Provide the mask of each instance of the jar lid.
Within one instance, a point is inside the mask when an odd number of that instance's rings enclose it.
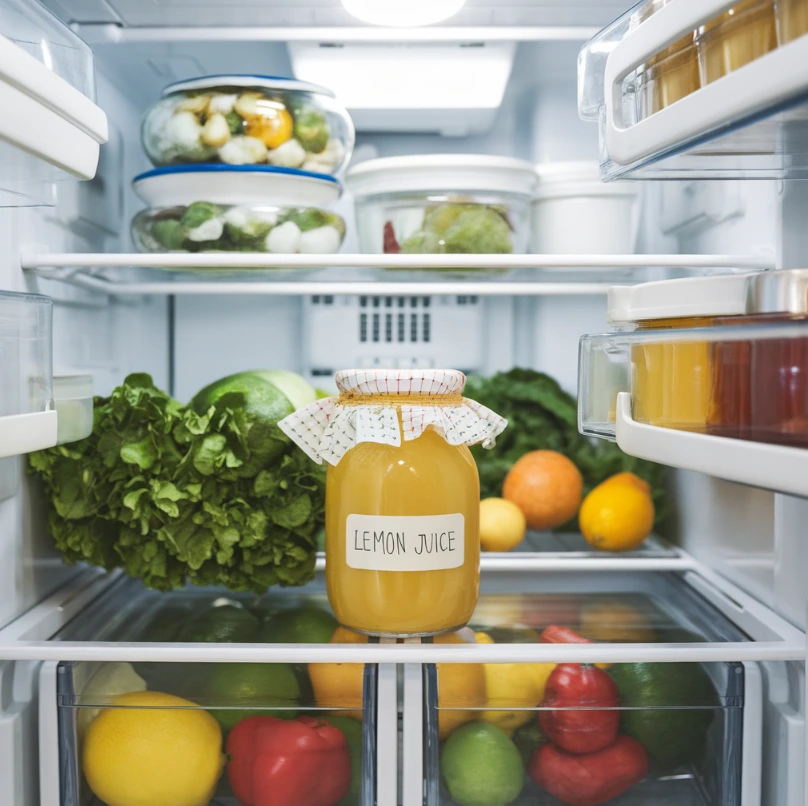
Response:
[[[341,396],[321,399],[293,413],[278,423],[279,428],[314,461],[337,465],[348,450],[361,443],[375,443],[399,447],[403,441],[415,440],[431,427],[452,446],[482,443],[484,447],[493,447],[495,438],[508,425],[506,420],[475,401],[459,397],[466,383],[463,373],[453,370],[380,370],[347,370],[337,373],[336,380]],[[445,403],[440,403],[443,395],[448,396]],[[434,401],[426,401],[425,397],[434,397]],[[410,396],[412,403],[405,401]]]
[[[335,97],[333,92],[321,86],[291,78],[275,76],[242,74],[222,74],[198,77],[175,82],[165,87],[161,93],[162,97],[178,92],[212,89],[219,87],[239,87],[243,88],[258,87],[271,90],[294,91],[302,91]]]
[[[346,185],[357,198],[389,193],[408,192],[416,193],[468,191],[513,194],[532,196],[536,183],[536,176],[533,164],[516,158],[480,155],[438,154],[434,155],[416,155],[375,159],[362,162],[352,167],[346,175]]]
[[[608,289],[608,319],[610,323],[629,323],[659,319],[707,316],[723,316],[742,315],[747,313],[747,288],[748,274],[727,274],[720,275],[659,281],[630,286],[619,286]]]
[[[291,168],[264,165],[188,164],[157,168],[138,175],[133,181],[133,191],[151,207],[168,207],[191,204],[202,200],[220,204],[254,204],[258,205],[326,207],[339,199],[343,187],[334,176]]]
[[[462,372],[454,370],[376,370],[350,369],[336,373],[335,380],[338,389],[342,392],[364,395],[394,395],[398,396],[421,395],[437,396],[463,392],[466,378]]]
[[[65,375],[53,375],[53,393],[55,401],[71,400],[93,398],[93,376],[87,374]]]
[[[808,269],[788,269],[783,270],[760,272],[746,278],[746,314],[769,314],[773,313],[794,314],[808,314]]]

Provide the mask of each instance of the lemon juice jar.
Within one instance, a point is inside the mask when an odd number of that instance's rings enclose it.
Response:
[[[339,396],[318,401],[281,421],[280,428],[315,461],[328,463],[326,490],[326,575],[329,600],[338,621],[347,628],[373,635],[398,636],[434,635],[465,626],[475,608],[479,586],[479,482],[476,465],[467,446],[478,443],[490,447],[507,422],[480,404],[462,397],[466,376],[454,370],[346,370],[336,374]]]

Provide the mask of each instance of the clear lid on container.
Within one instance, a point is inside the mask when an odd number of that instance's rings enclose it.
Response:
[[[362,162],[352,167],[346,175],[346,186],[358,198],[394,193],[421,193],[455,191],[484,192],[531,196],[535,188],[537,179],[534,167],[530,162],[514,158],[482,155],[436,154],[380,158]]]
[[[319,85],[287,77],[243,74],[218,74],[188,79],[172,83],[163,89],[161,96],[165,97],[174,93],[213,89],[219,87],[238,87],[242,88],[259,87],[263,89],[289,92],[291,91],[306,92],[336,97],[332,91]]]
[[[326,207],[338,200],[342,192],[342,187],[338,179],[330,175],[277,166],[259,165],[190,164],[157,168],[138,175],[133,181],[133,191],[151,207],[169,207],[203,201],[219,204],[276,206],[281,207]]]
[[[95,86],[92,49],[72,31],[36,0],[0,0],[0,15],[3,23],[2,34],[35,58],[51,71],[62,78],[91,100],[95,100]]]
[[[721,275],[660,281],[631,286],[619,286],[608,289],[608,321],[614,324],[678,318],[741,315],[747,313],[747,282],[750,275],[742,274]]]
[[[461,397],[466,375],[454,370],[366,370],[357,369],[338,372],[335,379],[341,395],[319,400],[279,421],[279,428],[313,460],[336,465],[349,449],[360,443],[376,443],[399,447],[403,441],[416,440],[431,426],[451,445],[470,445],[482,443],[484,447],[493,447],[496,437],[508,425],[506,420],[477,402]]]

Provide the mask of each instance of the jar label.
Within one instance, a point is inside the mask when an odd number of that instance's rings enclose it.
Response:
[[[459,513],[440,515],[410,516],[348,515],[346,533],[347,566],[355,569],[393,571],[422,571],[458,568],[464,563],[464,515]]]

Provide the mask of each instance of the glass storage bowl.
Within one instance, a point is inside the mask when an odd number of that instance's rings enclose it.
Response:
[[[702,85],[706,85],[734,71],[776,48],[777,42],[775,27],[774,5],[771,0],[746,0],[700,28],[695,36]]]
[[[631,663],[588,665],[546,663],[425,665],[425,777],[427,806],[449,806],[470,801],[469,794],[494,785],[500,801],[535,806],[564,803],[665,804],[703,804],[707,806],[740,806],[744,782],[743,759],[753,770],[760,765],[761,737],[744,731],[746,702],[752,714],[761,706],[761,675],[754,663]],[[657,644],[745,641],[745,637],[703,598],[674,575],[634,573],[587,576],[537,574],[517,592],[505,593],[501,583],[482,593],[468,629],[453,638],[485,644],[565,643],[572,631],[589,642]],[[613,701],[591,696],[585,707],[583,679],[606,685]],[[554,626],[555,637],[541,635]]]
[[[526,252],[529,234],[529,207],[536,180],[535,170],[529,162],[509,158],[457,155],[428,155],[371,160],[353,167],[346,176],[346,185],[354,196],[360,248],[366,254],[521,254]]]
[[[58,765],[43,773],[58,777],[59,806],[95,806],[100,803],[150,803],[162,805],[237,806],[250,800],[239,799],[232,768],[239,760],[229,743],[244,720],[257,717],[327,723],[343,735],[346,743],[336,756],[325,753],[313,769],[320,777],[333,781],[333,762],[341,766],[343,786],[346,766],[350,766],[350,782],[342,806],[373,803],[376,689],[376,666],[363,664],[247,663],[210,662],[190,663],[129,662],[62,662],[56,670],[56,717],[58,728]],[[262,597],[193,588],[168,592],[148,590],[136,581],[122,579],[61,633],[57,640],[151,643],[192,642],[202,649],[206,644],[315,643],[366,641],[359,636],[339,634],[322,592],[274,591]],[[273,751],[262,748],[264,769],[278,757],[277,744]],[[300,769],[300,749],[291,749],[290,761]],[[304,780],[292,781],[291,796],[299,782],[303,799]],[[57,735],[40,736],[41,741],[53,743]],[[213,654],[219,658],[228,653],[220,648]],[[52,749],[40,758],[54,758]],[[145,734],[149,742],[136,741]]]
[[[206,201],[199,201],[187,206],[181,205],[168,208],[151,208],[138,213],[132,221],[132,235],[137,248],[144,252],[264,252],[282,254],[332,254],[339,251],[345,235],[345,222],[336,213],[312,207],[282,207],[250,205],[219,205]]]
[[[355,136],[353,124],[347,112],[326,88],[288,78],[242,75],[220,75],[193,79],[172,84],[163,90],[162,98],[147,111],[142,128],[142,140],[146,153],[156,166],[196,163],[224,163],[238,165],[267,164],[338,175],[351,157]]]
[[[808,3],[803,0],[775,0],[775,11],[778,40],[779,45],[785,44],[808,33]]]
[[[638,69],[637,118],[641,120],[667,107],[700,88],[700,81],[697,50],[694,41],[693,34],[688,34],[649,60]],[[638,21],[642,22],[664,6],[670,0],[652,0],[638,13]]]

